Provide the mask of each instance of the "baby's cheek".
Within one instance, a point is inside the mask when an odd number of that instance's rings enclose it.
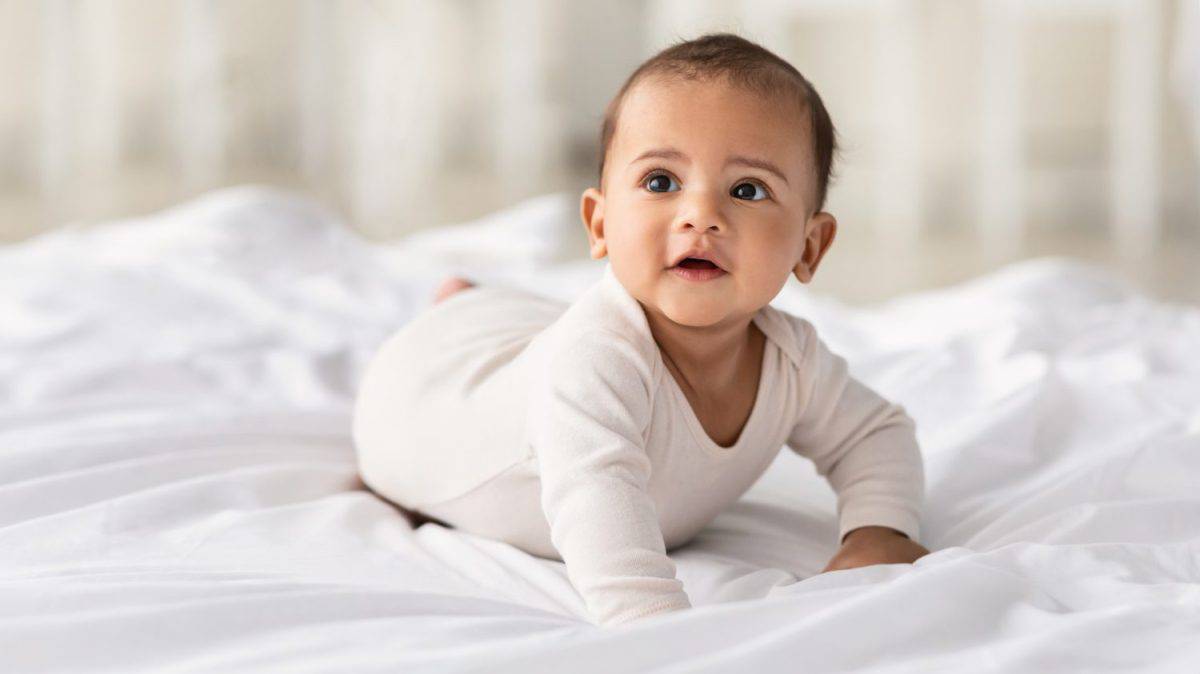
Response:
[[[764,303],[770,301],[784,285],[793,271],[793,260],[789,257],[776,252],[743,261],[741,265],[741,285],[754,294],[766,298]]]

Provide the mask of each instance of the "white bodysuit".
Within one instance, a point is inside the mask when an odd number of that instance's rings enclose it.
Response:
[[[840,535],[867,524],[894,528],[917,540],[925,476],[911,417],[848,374],[846,360],[828,350],[807,320],[766,305],[752,319],[767,338],[755,405],[736,443],[724,448],[709,438],[662,358],[640,305],[606,265],[603,277],[571,304],[495,284],[464,289],[419,314],[385,342],[364,373],[356,403],[353,431],[362,480],[381,496],[470,532],[505,541],[538,556],[565,561],[569,577],[598,624],[611,625],[691,606],[667,551],[687,542],[754,484],[785,445],[811,460],[836,492]]]

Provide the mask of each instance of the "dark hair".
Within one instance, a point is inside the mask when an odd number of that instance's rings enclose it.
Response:
[[[631,74],[606,108],[600,137],[599,178],[602,184],[607,154],[616,130],[621,103],[634,84],[652,75],[663,75],[692,80],[707,77],[725,76],[729,82],[773,98],[793,96],[810,118],[814,149],[817,184],[815,212],[823,208],[832,171],[833,158],[837,149],[835,129],[819,95],[809,82],[796,68],[764,47],[731,33],[713,33],[688,41],[680,42],[661,51],[643,63]]]

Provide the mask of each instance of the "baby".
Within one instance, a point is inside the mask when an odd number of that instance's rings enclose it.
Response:
[[[755,483],[784,446],[811,460],[837,494],[840,549],[823,571],[916,560],[929,552],[917,542],[925,478],[913,420],[902,409],[848,375],[846,360],[828,350],[809,321],[770,306],[790,274],[808,284],[836,234],[835,217],[822,210],[835,149],[834,130],[820,97],[803,76],[775,54],[732,34],[713,34],[669,47],[638,67],[609,105],[602,131],[599,185],[582,193],[581,212],[593,258],[609,257],[601,278],[570,305],[515,288],[451,278],[442,283],[433,305],[390,336],[366,370],[355,406],[354,437],[364,484],[414,515],[514,545],[534,555],[564,561],[568,575],[598,625],[614,625],[692,606],[667,552],[687,542]]]

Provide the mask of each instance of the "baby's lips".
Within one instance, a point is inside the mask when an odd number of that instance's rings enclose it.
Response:
[[[702,249],[697,247],[693,247],[683,254],[676,258],[677,262],[671,267],[679,266],[684,261],[689,258],[702,259],[710,262],[723,271],[727,271],[726,266],[713,249]]]

